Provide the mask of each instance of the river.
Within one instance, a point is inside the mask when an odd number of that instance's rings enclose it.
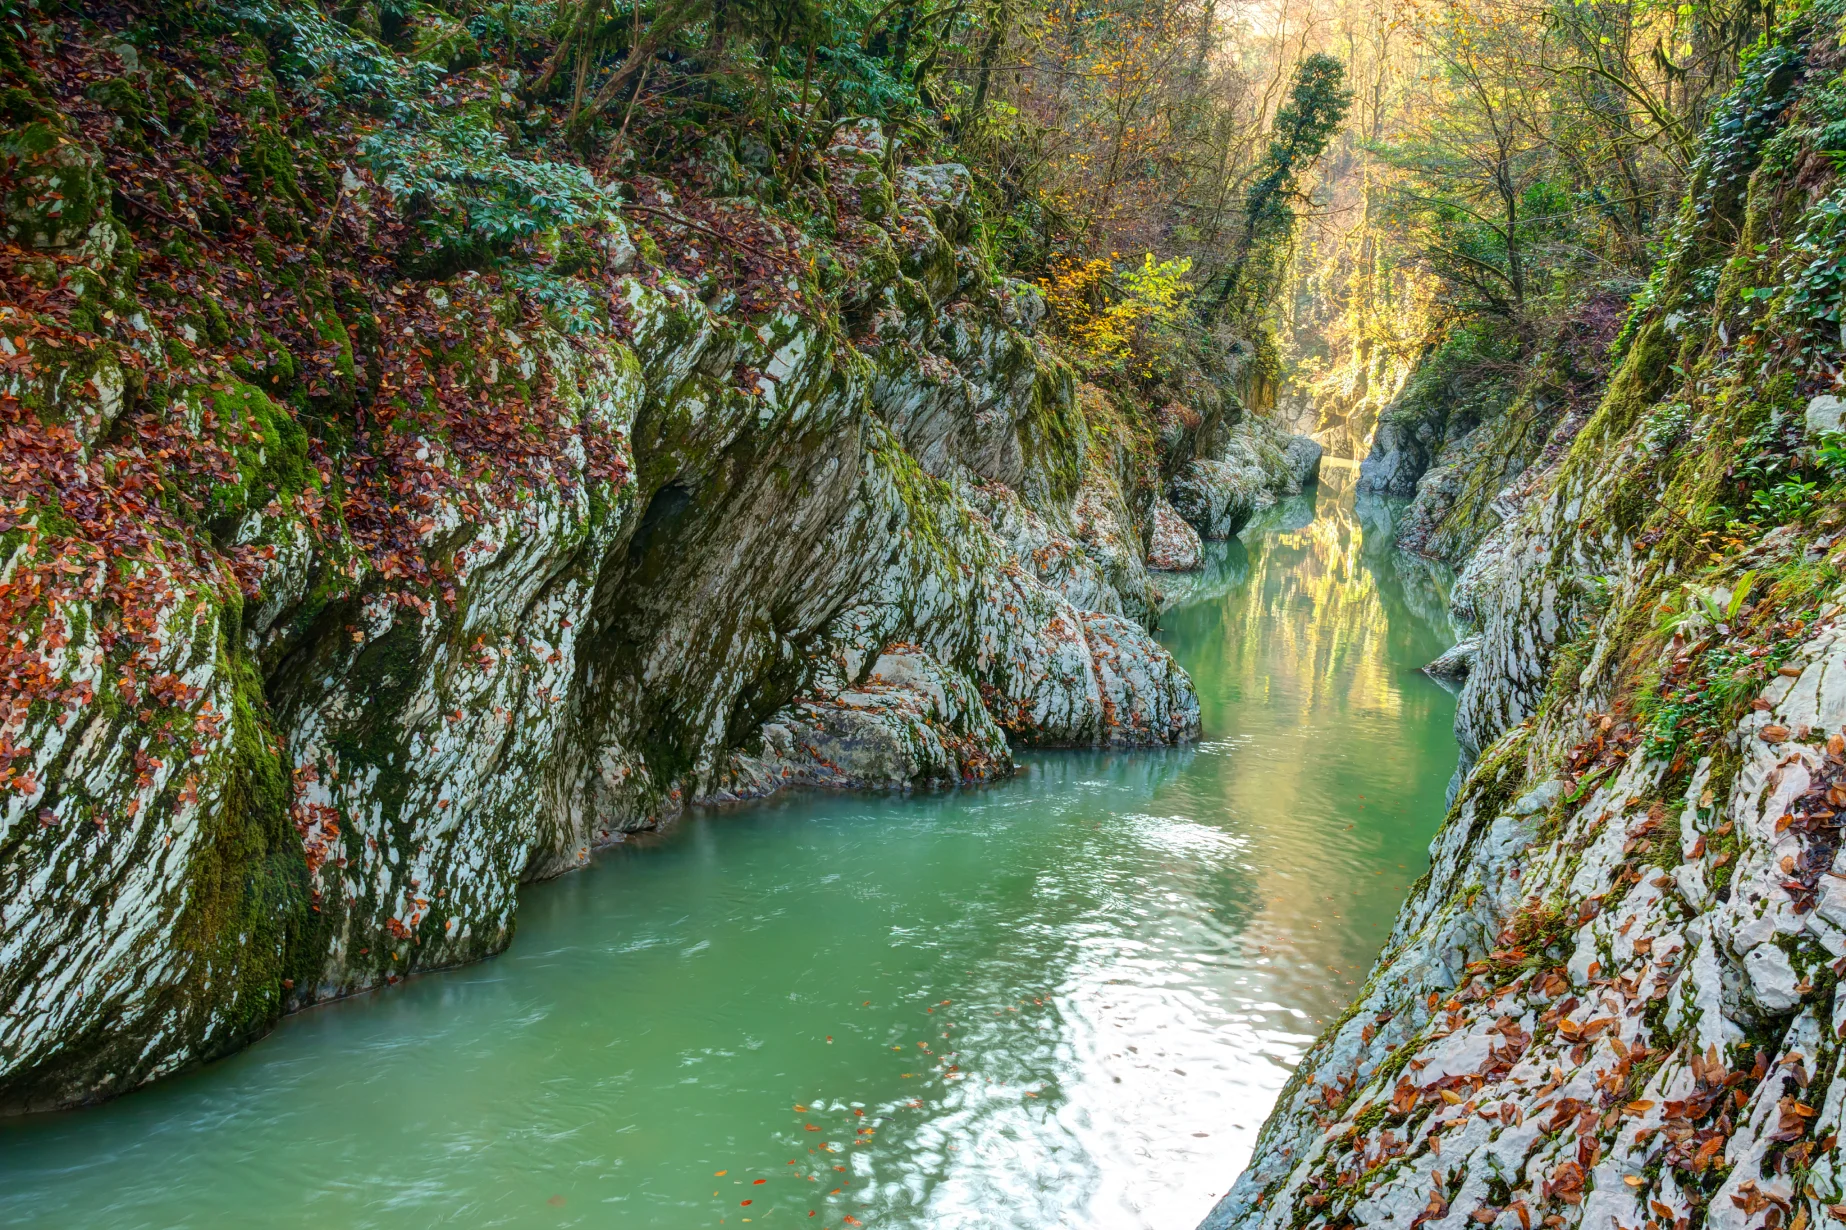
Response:
[[[1257,1130],[1297,1058],[1355,991],[1426,856],[1455,757],[1452,697],[1415,670],[1446,646],[1436,583],[1398,568],[1355,516],[1350,467],[1331,462],[1319,488],[1209,551],[1204,574],[1167,581],[1184,594],[1160,634],[1199,685],[1206,738],[1195,748],[1163,754],[1032,754],[1019,778],[985,790],[893,797],[803,795],[692,819],[604,853],[590,869],[524,891],[516,941],[500,958],[296,1016],[244,1053],[96,1109],[0,1123],[0,1224],[111,1230],[175,1227],[618,1227],[636,1230],[743,1225],[989,1230],[1190,1228],[1248,1159]]]

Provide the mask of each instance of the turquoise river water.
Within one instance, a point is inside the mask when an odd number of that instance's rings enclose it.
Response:
[[[1446,645],[1439,592],[1428,576],[1405,575],[1355,517],[1350,468],[1330,464],[1321,486],[1211,553],[1205,574],[1167,581],[1183,594],[1160,635],[1191,673],[1203,700],[1204,741],[1171,754],[1031,754],[1020,777],[990,789],[896,797],[806,795],[694,818],[603,854],[590,869],[525,890],[515,943],[498,959],[295,1016],[246,1052],[99,1108],[0,1124],[0,1225],[118,1230],[175,1227],[609,1227],[668,1230],[725,1225],[1001,1230],[1193,1226],[1249,1158],[1256,1132],[1294,1062],[1362,980],[1408,884],[1422,873],[1454,759],[1452,698],[1415,670]]]

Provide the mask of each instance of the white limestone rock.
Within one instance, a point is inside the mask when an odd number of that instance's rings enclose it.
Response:
[[[1147,557],[1147,568],[1172,572],[1196,571],[1201,565],[1202,544],[1198,533],[1166,500],[1158,500],[1154,506],[1152,531]]]

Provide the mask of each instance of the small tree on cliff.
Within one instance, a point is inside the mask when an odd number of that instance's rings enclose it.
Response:
[[[1276,113],[1269,147],[1245,195],[1242,224],[1226,263],[1212,307],[1213,315],[1247,319],[1275,288],[1281,265],[1281,254],[1292,233],[1295,219],[1293,204],[1301,198],[1300,181],[1341,126],[1353,97],[1344,85],[1345,66],[1330,55],[1315,52],[1296,65],[1288,102]]]

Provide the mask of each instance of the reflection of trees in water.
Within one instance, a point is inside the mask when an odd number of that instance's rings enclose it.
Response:
[[[1364,555],[1377,580],[1379,593],[1394,626],[1403,626],[1405,645],[1439,641],[1438,649],[1448,646],[1454,639],[1448,613],[1449,593],[1455,577],[1446,565],[1394,550],[1394,540],[1377,531],[1368,528],[1364,535],[1368,544],[1383,542],[1383,547],[1368,548]],[[1364,502],[1373,506],[1385,502],[1374,497]],[[1402,502],[1392,501],[1402,508]]]
[[[1149,1018],[1121,1013],[1166,1011],[1175,994],[1217,1029],[1249,1028],[1253,1048],[1292,1022],[1253,1016],[1249,1003],[1215,1003],[1200,980],[1135,994],[1148,971],[1244,965],[1255,935],[1287,954],[1264,978],[1316,1012],[1338,1011],[1341,977],[1356,977],[1370,953],[1343,922],[1321,931],[1328,900],[1268,871],[1327,878],[1368,861],[1370,845],[1401,835],[1379,811],[1347,816],[1366,828],[1344,845],[1327,842],[1317,827],[1340,812],[1352,789],[1406,795],[1451,753],[1412,734],[1447,718],[1441,694],[1405,676],[1443,644],[1445,577],[1396,556],[1387,538],[1392,509],[1359,509],[1348,470],[1332,470],[1323,485],[1266,512],[1236,541],[1208,544],[1203,570],[1160,578],[1170,600],[1163,639],[1194,677],[1207,710],[1207,748],[1150,753],[1034,752],[1021,779],[983,792],[979,810],[1062,813],[1053,859],[1024,858],[1003,876],[1009,901],[999,910],[981,893],[957,901],[958,919],[937,922],[935,938],[970,1002],[1020,1009],[954,1014],[956,1060],[968,1078],[932,1086],[932,1110],[913,1125],[903,1102],[877,1108],[892,1126],[863,1148],[863,1174],[883,1222],[956,1230],[996,1225],[995,1209],[1017,1209],[1043,1224],[1098,1224],[1111,1160],[1137,1143],[1089,1120],[1103,1106],[1130,1122],[1153,1112],[1107,1076],[1109,1057]],[[1344,912],[1389,909],[1356,893]],[[1049,1078],[1039,1099],[1022,1099],[1017,1086]]]
[[[1228,541],[1203,543],[1202,567],[1192,573],[1156,573],[1156,583],[1163,596],[1162,611],[1168,612],[1218,599],[1243,587],[1249,579],[1250,564],[1248,552],[1240,540],[1234,538]]]
[[[1446,646],[1454,639],[1448,616],[1448,595],[1454,579],[1452,571],[1443,564],[1396,551],[1397,525],[1410,505],[1408,501],[1356,493],[1350,497],[1355,521],[1361,526],[1365,544],[1365,555],[1379,576],[1380,596],[1389,607],[1401,608],[1401,614],[1419,622]]]
[[[1454,574],[1443,564],[1402,554],[1394,549],[1397,524],[1409,502],[1359,494],[1355,491],[1356,467],[1326,464],[1319,483],[1257,515],[1239,537],[1226,542],[1205,544],[1203,568],[1193,573],[1161,575],[1167,612],[1214,600],[1248,587],[1254,570],[1265,575],[1273,566],[1302,566],[1311,554],[1331,585],[1343,584],[1355,561],[1372,581],[1365,593],[1351,596],[1361,606],[1375,598],[1383,606],[1392,644],[1414,656],[1426,649],[1430,657],[1453,641],[1447,601]]]
[[[1258,654],[1304,685],[1303,710],[1316,706],[1334,685],[1394,708],[1399,698],[1393,675],[1430,659],[1451,641],[1446,613],[1449,578],[1446,569],[1402,556],[1391,547],[1394,520],[1404,503],[1356,498],[1353,468],[1328,466],[1319,486],[1264,513],[1235,541],[1207,546],[1205,569],[1186,577],[1166,578],[1173,593],[1168,626],[1182,641],[1185,629],[1200,625],[1186,610],[1241,592],[1248,596],[1222,613],[1226,657]],[[1176,649],[1196,673],[1212,674],[1219,656]]]
[[[1268,529],[1253,543],[1250,598],[1227,634],[1241,638],[1245,652],[1262,654],[1299,681],[1303,715],[1331,700],[1333,691],[1349,692],[1395,710],[1399,701],[1386,652],[1390,628],[1375,569],[1364,553],[1365,535],[1353,515],[1350,494],[1336,490],[1322,495],[1316,519],[1298,530]]]

